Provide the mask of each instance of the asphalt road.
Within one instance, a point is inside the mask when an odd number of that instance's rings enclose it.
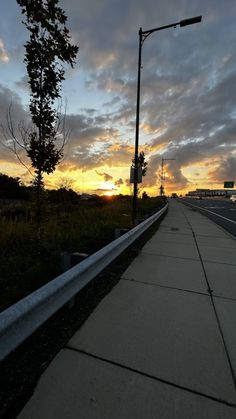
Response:
[[[186,203],[202,213],[204,215],[225,229],[231,234],[236,237],[236,203],[231,203],[231,200],[205,199],[199,200],[187,198],[181,198],[180,202]]]

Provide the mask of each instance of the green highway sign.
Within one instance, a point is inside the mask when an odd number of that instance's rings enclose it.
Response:
[[[234,188],[234,181],[225,181],[224,184],[224,188]]]

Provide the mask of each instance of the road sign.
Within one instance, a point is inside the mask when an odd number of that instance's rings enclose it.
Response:
[[[142,167],[140,166],[138,166],[138,176],[137,183],[142,183]],[[130,183],[134,183],[134,173],[135,169],[132,165],[130,169]]]
[[[224,188],[234,188],[234,181],[225,181],[224,184]]]

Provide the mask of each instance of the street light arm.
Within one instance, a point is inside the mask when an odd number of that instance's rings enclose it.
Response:
[[[189,25],[190,25],[201,22],[202,18],[202,16],[197,16],[195,17],[187,19],[184,19],[178,22],[171,24],[159,27],[144,31],[143,32],[141,27],[139,33],[139,36],[141,32],[142,40],[142,44],[148,36],[152,33],[158,31],[166,29],[173,27],[175,28],[178,26],[183,27]]]
[[[142,31],[142,34],[147,36],[154,32],[169,28],[174,27],[175,27],[180,24],[180,22],[176,22],[178,23],[175,23],[159,27],[144,31]]]

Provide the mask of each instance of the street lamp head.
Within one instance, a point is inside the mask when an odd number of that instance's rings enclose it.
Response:
[[[180,21],[180,27],[181,27],[197,23],[201,22],[202,18],[202,16],[196,16],[198,17],[188,18],[190,19],[185,19]]]

